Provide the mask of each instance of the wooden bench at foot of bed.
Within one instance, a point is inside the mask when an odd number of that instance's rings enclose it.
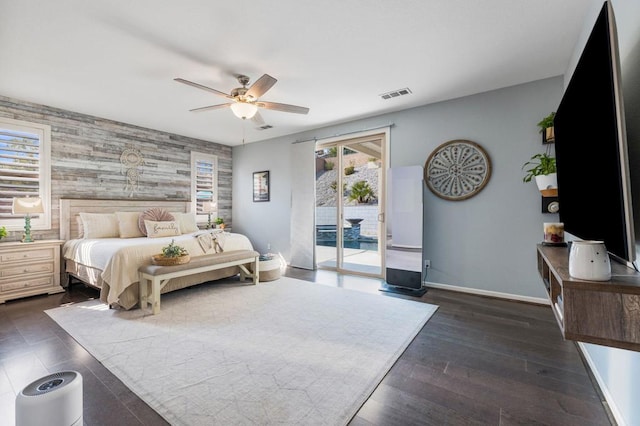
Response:
[[[225,252],[193,257],[189,263],[172,266],[146,265],[139,267],[140,309],[146,309],[147,303],[151,303],[153,315],[160,311],[160,294],[162,289],[171,279],[233,266],[240,266],[241,280],[252,276],[254,285],[259,282],[259,253],[251,250],[236,250]],[[251,264],[251,271],[244,265]],[[147,294],[150,286],[151,294]]]

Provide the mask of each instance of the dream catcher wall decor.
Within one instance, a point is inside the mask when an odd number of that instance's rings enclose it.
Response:
[[[136,149],[130,148],[123,151],[120,158],[122,166],[121,173],[125,175],[126,179],[126,184],[124,188],[125,192],[129,191],[129,198],[133,197],[134,193],[139,190],[139,178],[142,173],[140,167],[145,164],[143,157],[140,151]]]

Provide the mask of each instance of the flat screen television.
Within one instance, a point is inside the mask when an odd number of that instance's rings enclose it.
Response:
[[[579,239],[604,241],[606,248],[614,258],[625,263],[635,262],[635,244],[625,121],[620,82],[620,71],[615,21],[611,4],[605,2],[600,12],[558,108],[554,122],[560,220],[565,224],[565,230]]]

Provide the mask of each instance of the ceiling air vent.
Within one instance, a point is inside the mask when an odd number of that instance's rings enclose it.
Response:
[[[267,130],[273,128],[273,126],[271,125],[265,124],[265,125],[258,127],[256,127],[256,129],[261,131],[263,130]]]
[[[412,93],[410,89],[408,88],[402,88],[404,89],[400,89],[393,91],[381,94],[380,97],[383,99],[389,99],[401,96],[410,94]]]

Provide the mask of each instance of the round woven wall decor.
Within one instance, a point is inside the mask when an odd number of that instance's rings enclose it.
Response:
[[[487,183],[491,175],[491,165],[489,157],[482,147],[474,142],[466,140],[452,140],[442,144],[432,152],[425,163],[424,174],[424,179],[429,189],[440,198],[453,201],[459,201],[467,199],[475,195],[482,190]]]

